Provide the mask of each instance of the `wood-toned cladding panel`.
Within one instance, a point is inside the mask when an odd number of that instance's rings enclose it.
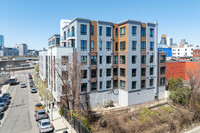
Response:
[[[90,32],[90,41],[95,41],[94,42],[94,51],[90,51],[93,52],[97,52],[98,49],[97,44],[97,22],[95,21],[90,21],[90,28],[91,28],[91,24],[94,28],[94,33],[92,36]],[[90,30],[91,30],[92,29],[90,29]],[[91,43],[92,42],[90,42],[90,43]]]

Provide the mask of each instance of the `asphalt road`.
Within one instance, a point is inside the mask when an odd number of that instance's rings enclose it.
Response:
[[[30,89],[28,75],[28,73],[32,71],[33,70],[27,70],[25,71],[19,71],[14,73],[14,76],[17,77],[18,81],[22,82],[26,82],[27,86],[26,88],[21,88],[20,85],[10,86],[8,90],[6,91],[9,92],[11,95],[12,99],[8,109],[5,111],[4,116],[2,120],[2,123],[0,127],[0,133],[35,133],[39,132],[36,123],[34,116],[34,106],[35,104],[40,102],[39,96],[36,92],[36,94],[31,94]]]

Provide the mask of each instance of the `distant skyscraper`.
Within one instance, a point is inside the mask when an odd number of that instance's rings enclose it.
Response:
[[[166,35],[162,35],[161,38],[161,39],[160,43],[163,44],[167,44]]]
[[[27,56],[28,50],[28,46],[25,44],[19,44],[19,56]]]
[[[0,35],[0,48],[1,50],[4,45],[4,36],[2,35]]]
[[[173,46],[173,38],[171,37],[167,37],[167,46],[169,47]]]

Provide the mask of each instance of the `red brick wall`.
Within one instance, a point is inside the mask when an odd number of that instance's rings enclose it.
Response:
[[[166,65],[166,79],[170,79],[173,75],[174,78],[181,77],[185,80],[185,79],[188,80],[190,76],[188,75],[193,75],[195,77],[198,75],[200,75],[200,62],[167,62]]]

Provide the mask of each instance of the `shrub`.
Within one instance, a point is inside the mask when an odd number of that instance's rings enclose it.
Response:
[[[60,105],[59,113],[62,117],[63,115],[62,111],[63,113],[62,108],[62,107]]]

